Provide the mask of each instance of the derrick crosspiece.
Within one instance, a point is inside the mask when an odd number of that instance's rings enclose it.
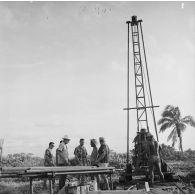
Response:
[[[131,21],[127,21],[128,29],[128,34],[127,61],[127,107],[122,110],[127,110],[127,164],[129,161],[129,111],[132,110],[136,110],[137,118],[137,130],[138,134],[143,128],[148,132],[150,131],[149,127],[148,116],[148,109],[152,110],[151,111],[156,135],[157,142],[158,140],[158,136],[155,116],[154,112],[154,108],[158,107],[160,106],[154,106],[151,91],[149,76],[147,63],[143,35],[142,24],[142,20],[137,20],[137,16],[132,16]],[[135,86],[136,106],[134,107],[130,107],[129,104],[129,99],[130,95],[129,90],[129,84],[130,70],[129,72],[130,57],[132,54],[130,55],[130,36],[131,34],[132,43],[133,49],[132,47],[133,55],[134,72]]]

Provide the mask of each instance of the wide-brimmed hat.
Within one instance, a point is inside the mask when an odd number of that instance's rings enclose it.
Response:
[[[65,135],[61,138],[64,140],[69,140],[71,139],[67,136],[69,135]]]

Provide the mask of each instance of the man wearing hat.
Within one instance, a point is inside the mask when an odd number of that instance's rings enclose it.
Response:
[[[52,152],[52,150],[54,147],[54,142],[50,142],[49,145],[49,147],[45,150],[44,159],[44,166],[48,167],[53,166],[54,166],[54,160]],[[47,186],[47,179],[45,179],[43,185],[44,188],[48,187]]]
[[[156,169],[162,181],[164,180],[164,176],[161,170],[161,164],[159,152],[159,146],[158,142],[154,140],[153,135],[149,133],[147,133],[148,149],[147,154],[148,152],[148,162],[150,175],[151,183],[152,185],[154,182],[154,170],[156,166]]]
[[[56,158],[57,166],[68,166],[69,164],[69,157],[67,145],[68,144],[70,140],[68,136],[66,134],[62,139],[62,141],[56,151]],[[59,189],[62,189],[64,187],[66,179],[66,176],[61,176],[59,180]]]

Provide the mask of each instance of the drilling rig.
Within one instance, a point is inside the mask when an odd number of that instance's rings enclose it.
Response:
[[[152,96],[149,75],[144,41],[142,25],[142,20],[138,20],[136,16],[132,16],[131,21],[127,21],[128,32],[127,51],[127,107],[123,109],[127,111],[127,154],[126,171],[125,176],[126,180],[131,180],[133,175],[148,175],[148,161],[147,156],[143,154],[144,144],[146,144],[146,140],[147,134],[151,134],[151,129],[155,131],[157,143],[159,141],[158,136],[156,121],[155,117],[154,108],[158,107],[160,106],[154,106]],[[133,141],[134,143],[132,162],[130,164],[130,157],[129,152],[130,154],[129,143],[130,139],[129,134],[129,110],[136,110],[137,126],[137,134]],[[135,91],[136,107],[130,107],[129,104],[130,95],[129,91],[130,83],[130,73],[129,69],[130,61],[130,57],[132,54],[130,54],[130,36],[131,34],[133,56],[134,77]],[[161,168],[163,172],[167,174],[167,166],[165,162],[161,160]],[[151,114],[152,121],[150,124],[148,114]],[[151,127],[152,125],[153,122],[153,127]]]

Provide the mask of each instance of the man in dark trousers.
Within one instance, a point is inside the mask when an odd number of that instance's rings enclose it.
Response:
[[[70,140],[66,134],[62,139],[63,139],[56,151],[56,163],[57,161],[56,165],[59,166],[68,166],[69,164],[69,157],[67,145],[68,144]],[[63,188],[65,186],[66,176],[60,176],[59,181],[59,190]]]
[[[54,149],[54,142],[50,142],[49,145],[49,147],[45,150],[44,159],[44,166],[49,167],[54,166],[54,158],[52,152],[53,147]],[[44,179],[44,184],[43,185],[45,189],[47,186],[47,179]]]
[[[98,151],[98,157],[96,161],[96,163],[97,163],[99,167],[108,167],[109,162],[109,158],[110,150],[107,144],[106,143],[105,138],[101,137],[99,138],[100,146],[100,147]],[[107,179],[106,175],[102,175],[102,179],[103,179],[106,186],[107,191],[108,190],[110,189],[108,181],[108,177]]]

